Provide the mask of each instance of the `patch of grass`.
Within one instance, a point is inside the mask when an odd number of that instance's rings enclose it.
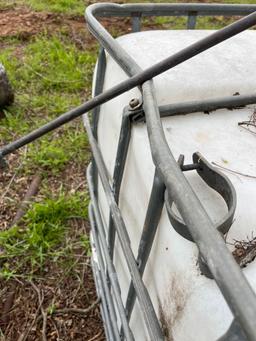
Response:
[[[68,196],[61,193],[58,198],[49,198],[40,203],[34,203],[31,208],[24,217],[20,226],[14,226],[6,231],[0,232],[0,261],[1,265],[0,276],[7,278],[15,276],[31,276],[37,271],[42,270],[45,263],[52,261],[57,262],[62,258],[68,257],[69,261],[74,246],[68,236],[69,233],[72,237],[72,231],[68,231],[69,221],[72,217],[77,216],[83,219],[87,219],[87,195],[80,193]],[[80,237],[79,247],[84,249],[88,253],[89,251],[89,241],[87,236],[83,234]],[[26,275],[22,272],[26,268]]]
[[[57,13],[64,14],[72,16],[83,16],[87,3],[85,0],[4,0],[4,2],[0,4],[0,9],[5,9],[12,8],[18,5],[21,6],[25,6],[29,7],[33,10],[38,11],[43,11]]]
[[[0,60],[5,66],[16,95],[15,103],[5,111],[5,117],[1,122],[1,141],[5,143],[25,134],[38,127],[82,102],[81,97],[86,97],[86,89],[90,88],[93,68],[96,60],[94,51],[86,52],[79,50],[67,37],[59,36],[48,37],[43,35],[37,38],[25,47],[21,56],[17,56],[14,46],[0,52]],[[74,159],[81,161],[86,159],[86,154],[82,150],[87,149],[88,143],[82,124],[72,122],[66,126],[29,146],[26,171],[31,171],[40,165],[45,170],[49,170],[55,173],[61,171],[68,161]]]
[[[81,123],[78,125],[68,125],[63,128],[59,135],[57,131],[53,136],[43,138],[32,144],[31,145],[28,152],[27,164],[26,169],[30,172],[39,167],[45,172],[49,172],[54,175],[62,171],[70,160],[74,160],[79,163],[87,161],[90,154],[86,149],[88,148],[88,140]],[[31,160],[33,160],[33,164],[31,168]]]
[[[92,72],[96,59],[94,51],[86,52],[77,49],[75,45],[71,43],[68,38],[54,36],[50,38],[43,35],[25,47],[22,56],[16,56],[14,47],[10,47],[5,50],[0,52],[0,60],[5,66],[16,95],[16,101],[14,105],[7,110],[14,116],[27,114],[26,112],[33,116],[53,117],[81,103],[81,95],[86,93],[86,88],[91,85]]]

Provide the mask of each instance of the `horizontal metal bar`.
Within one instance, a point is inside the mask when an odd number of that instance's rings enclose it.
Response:
[[[89,120],[86,114],[84,121],[87,133],[98,171],[112,216],[121,247],[128,267],[131,275],[132,280],[137,296],[143,317],[149,334],[150,340],[154,341],[159,341],[164,339],[162,333],[155,311],[146,288],[140,276],[136,262],[130,246],[130,241],[124,222],[119,209],[117,205],[111,188],[109,182],[108,173],[100,151],[96,141],[92,133]],[[113,264],[108,254],[105,253],[106,259],[111,267]],[[104,240],[102,240],[102,246],[104,246]],[[92,190],[89,191],[93,194]]]
[[[256,12],[222,29],[209,35],[208,37],[204,38],[158,63],[124,81],[92,99],[76,108],[62,115],[25,136],[5,146],[0,149],[0,158],[13,152],[23,146],[53,130],[91,110],[97,106],[102,104],[133,88],[178,65],[204,51],[226,40],[256,24]],[[133,62],[129,69],[133,68],[135,73],[138,68]],[[92,10],[87,8],[87,9],[87,15]],[[125,63],[127,72],[128,69],[128,64]],[[120,63],[124,62],[122,59]]]
[[[256,94],[243,95],[239,95],[209,99],[200,101],[195,101],[180,103],[175,103],[167,105],[161,106],[159,108],[160,116],[163,117],[181,115],[198,112],[204,112],[208,113],[220,109],[225,109],[223,108],[230,109],[239,108],[248,105],[252,104],[256,104]]]
[[[142,16],[185,16],[189,14],[189,12],[197,12],[198,15],[203,16],[225,15],[226,16],[242,15],[246,15],[251,13],[256,10],[256,5],[242,4],[237,5],[227,4],[169,4],[156,4],[152,3],[148,4],[124,4],[122,5],[105,3],[101,4],[97,4],[90,5],[90,9],[93,11],[95,16],[99,17],[120,16],[131,16],[135,13],[141,13]]]
[[[159,112],[161,118],[173,116],[184,115],[198,112],[202,112],[208,114],[213,111],[221,109],[239,109],[252,104],[256,104],[256,94],[250,94],[248,95],[236,95],[216,98],[197,101],[182,102],[159,106]],[[145,121],[145,118],[143,108],[136,110],[136,116],[132,121],[138,122]]]

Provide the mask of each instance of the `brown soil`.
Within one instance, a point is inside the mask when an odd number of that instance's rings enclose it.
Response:
[[[81,48],[90,48],[90,45],[96,42],[95,38],[87,30],[84,17],[68,17],[63,15],[46,12],[35,12],[21,6],[20,8],[0,10],[0,37],[16,37],[24,41],[25,41],[38,34],[45,32],[50,34],[64,28],[66,31]],[[112,28],[120,33],[127,31],[127,23],[129,23],[129,19],[119,20],[114,18],[112,19],[105,19],[101,22],[111,30]]]

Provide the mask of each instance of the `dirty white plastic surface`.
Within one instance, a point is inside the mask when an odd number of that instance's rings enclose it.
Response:
[[[158,315],[162,311],[162,320],[168,326],[170,340],[181,341],[212,341],[218,339],[228,328],[232,319],[231,313],[214,281],[201,275],[196,264],[198,254],[197,247],[177,234],[171,225],[164,208],[150,257],[143,278]],[[256,63],[256,32],[247,31],[207,51],[155,78],[156,97],[159,105],[185,101],[205,99],[232,95],[238,92],[242,94],[253,93],[256,89],[255,67]],[[254,110],[254,106],[231,111],[219,110],[208,115],[199,113],[162,119],[166,138],[176,159],[181,154],[185,154],[185,163],[192,163],[192,153],[198,151],[209,161],[245,174],[256,175],[256,136],[238,126],[238,122],[249,119]],[[131,241],[131,246],[136,256],[153,180],[154,171],[145,124],[133,124],[132,134],[120,196],[120,206]],[[118,41],[137,62],[144,69],[203,37],[208,35],[211,31],[156,31],[136,33],[121,37]],[[110,175],[112,177],[114,167],[123,109],[132,98],[140,96],[139,90],[135,89],[103,105],[101,111],[98,130],[99,144]],[[256,234],[255,218],[256,214],[256,179],[225,172],[234,185],[237,195],[237,206],[234,222],[228,236],[228,241],[243,240]],[[189,172],[185,174],[213,220],[217,222],[226,211],[223,199],[215,192],[205,185],[195,172]],[[116,241],[114,259],[125,303],[130,277],[118,240]],[[127,77],[117,64],[108,55],[104,90],[116,85]],[[148,340],[137,303],[131,318],[131,326],[137,340]],[[109,212],[102,187],[99,184],[99,200],[104,222],[108,224]],[[252,262],[243,271],[256,291],[256,263]]]

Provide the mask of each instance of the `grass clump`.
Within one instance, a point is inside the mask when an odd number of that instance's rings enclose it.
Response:
[[[70,260],[74,244],[68,236],[73,234],[69,229],[69,221],[74,217],[79,217],[79,219],[87,219],[87,197],[82,193],[77,194],[66,196],[62,194],[57,198],[49,198],[40,203],[34,203],[22,220],[19,226],[14,226],[8,230],[0,232],[0,261],[1,265],[0,276],[7,278],[15,276],[31,276],[38,271],[42,271],[45,264],[51,261],[57,262],[66,257]],[[80,234],[80,247],[89,252],[89,241],[87,235]],[[26,267],[26,274],[22,273]]]
[[[24,48],[21,57],[16,56],[14,47],[10,47],[0,53],[0,60],[5,66],[16,95],[16,102],[5,111],[5,117],[2,121],[0,130],[2,143],[6,143],[29,132],[77,105],[81,104],[81,97],[86,97],[86,88],[90,87],[93,69],[96,57],[93,51],[85,52],[78,49],[67,37],[59,36],[48,37],[43,35],[38,37]],[[80,119],[79,123],[73,122],[50,135],[30,145],[28,149],[26,167],[25,171],[32,172],[39,166],[51,171],[55,174],[61,171],[68,162],[75,159],[85,161],[88,144]]]

